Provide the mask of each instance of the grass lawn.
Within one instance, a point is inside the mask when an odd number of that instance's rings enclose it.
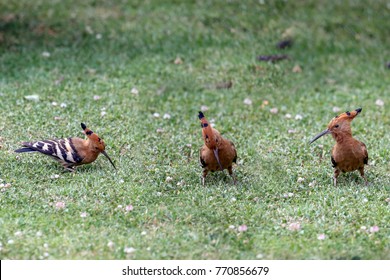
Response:
[[[390,71],[385,64],[390,62],[390,6],[388,1],[299,1],[89,1],[9,0],[0,4],[0,259],[348,259],[390,259],[390,162],[390,111]],[[335,142],[329,135],[309,146],[308,141],[325,127],[336,114],[337,106],[342,112],[362,107],[363,111],[352,123],[353,134],[367,145],[370,159],[366,172],[370,185],[366,187],[357,172],[340,175],[338,187],[333,187],[330,151]],[[84,123],[105,140],[108,153],[118,167],[117,172],[102,155],[93,164],[79,167],[75,173],[66,173],[58,163],[40,154],[14,154],[22,141],[75,136],[82,137],[80,122]],[[234,169],[239,183],[235,186],[226,172],[209,174],[205,188],[200,182],[202,172],[198,162],[198,152],[203,143],[197,114],[202,106],[207,106],[206,116],[224,136],[234,141],[238,152],[238,164]],[[272,63],[257,60],[258,55],[287,54],[289,59]],[[289,49],[276,49],[276,43],[289,36],[295,40]],[[230,81],[233,87],[224,89],[220,84]],[[36,94],[39,100],[26,99]]]

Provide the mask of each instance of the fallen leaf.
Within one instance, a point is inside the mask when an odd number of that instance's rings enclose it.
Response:
[[[287,39],[283,40],[277,43],[277,48],[282,49],[284,49],[292,47],[293,43],[293,40],[291,39]]]
[[[299,65],[295,65],[292,70],[293,73],[301,73],[302,71],[301,67]]]
[[[1,21],[4,23],[8,23],[16,19],[16,15],[12,13],[8,14],[6,14],[2,16],[1,17]]]
[[[295,34],[295,29],[294,27],[290,27],[288,28],[283,32],[282,37],[284,39],[293,38]]]
[[[43,35],[56,36],[57,34],[57,32],[51,28],[44,25],[45,24],[40,24],[33,30],[33,34],[34,33],[38,35]]]
[[[183,62],[183,61],[180,57],[176,57],[175,61],[174,59],[174,64],[179,65],[177,64],[182,64]]]
[[[57,85],[61,84],[61,83],[64,79],[64,77],[62,76],[60,77],[56,80],[55,79],[55,83],[54,81],[55,85]]]
[[[224,82],[218,83],[215,85],[216,89],[229,89],[231,88],[233,84],[232,81],[226,81],[228,82]]]
[[[278,54],[280,55],[269,55],[259,56],[256,58],[260,61],[266,61],[275,62],[287,59],[290,59],[288,55],[282,54]]]
[[[37,95],[26,95],[28,96],[24,96],[24,98],[30,101],[35,101],[35,102],[39,101],[39,96]]]

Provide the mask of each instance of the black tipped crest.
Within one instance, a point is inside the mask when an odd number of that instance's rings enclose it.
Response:
[[[359,108],[355,110],[358,114],[359,113],[362,111],[362,108]]]
[[[81,123],[81,126],[84,131],[86,128],[87,128],[85,124],[83,123]]]
[[[205,117],[203,113],[204,112],[199,111],[199,113],[198,118],[201,119]]]

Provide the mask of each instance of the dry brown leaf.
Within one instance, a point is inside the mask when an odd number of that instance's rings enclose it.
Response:
[[[301,73],[302,72],[302,68],[298,65],[295,65],[292,70],[293,73]]]
[[[183,62],[183,60],[179,57],[178,57],[174,60],[174,64],[179,65],[177,64],[182,64]]]
[[[222,82],[218,83],[215,85],[216,89],[229,89],[231,88],[233,84],[232,81],[228,81],[226,82]]]

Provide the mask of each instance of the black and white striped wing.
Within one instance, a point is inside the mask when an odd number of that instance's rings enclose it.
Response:
[[[23,146],[52,157],[57,160],[61,162],[65,162],[71,164],[69,165],[80,163],[82,159],[75,148],[72,142],[72,138],[64,138],[66,139],[46,140],[34,142],[27,142],[23,143]]]

